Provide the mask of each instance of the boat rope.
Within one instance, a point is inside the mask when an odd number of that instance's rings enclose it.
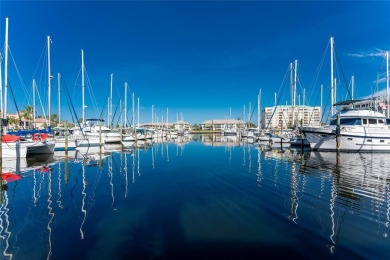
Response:
[[[268,122],[266,129],[268,129],[271,123],[271,121],[273,117],[274,116],[278,105],[281,99],[282,95],[282,94],[284,91],[285,86],[286,86],[285,82],[289,74],[289,72],[290,68],[288,67],[283,80],[281,85],[279,89],[279,91],[277,97],[278,97],[277,100],[275,107],[271,116]]]
[[[336,56],[338,63],[339,63],[342,74],[344,80],[344,84],[345,83],[347,87],[347,91],[350,98],[352,101],[352,96],[348,85],[347,82],[343,68],[341,64],[341,62],[337,51],[336,48],[335,49],[334,47]]]
[[[19,109],[15,99],[14,93],[11,85],[9,82],[9,79],[8,81],[8,86],[11,92],[12,97],[15,105],[16,111],[17,109],[17,113],[19,120],[19,126],[23,125],[22,124],[22,118],[21,118]]]
[[[83,136],[84,137],[85,137],[84,132],[77,116],[77,114],[73,105],[73,103],[70,96],[66,83],[64,81],[64,87],[61,89],[65,89],[66,96],[68,105],[70,110],[70,113],[72,117],[72,121],[73,119],[74,121],[73,114],[76,119],[76,121],[78,125]],[[63,81],[62,78],[61,76],[61,81]]]

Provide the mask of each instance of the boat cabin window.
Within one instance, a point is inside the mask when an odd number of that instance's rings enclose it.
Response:
[[[363,124],[361,122],[361,118],[341,118],[340,121],[340,125],[359,125]],[[332,121],[331,119],[330,125],[337,125],[337,119],[333,119]]]
[[[367,119],[363,119],[363,125],[367,125]]]
[[[368,119],[370,125],[371,124],[377,124],[377,119]]]

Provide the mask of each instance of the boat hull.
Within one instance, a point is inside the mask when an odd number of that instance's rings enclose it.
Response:
[[[335,128],[302,128],[302,131],[309,142],[311,148],[315,151],[331,151],[354,152],[390,152],[390,131],[384,128],[382,129],[379,128],[375,130],[363,127],[355,128],[353,129],[344,128],[340,131],[339,140],[339,148],[337,147],[336,132]]]
[[[27,146],[30,144],[21,142],[17,141],[19,142],[2,143],[2,157],[5,158],[21,158],[26,157],[27,153]]]

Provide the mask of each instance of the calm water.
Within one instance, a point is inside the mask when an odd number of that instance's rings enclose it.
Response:
[[[5,161],[2,166],[10,169],[16,165],[22,179],[7,183],[7,189],[3,190],[0,211],[0,241],[1,259],[220,259],[257,259],[261,257],[318,258],[367,258],[388,259],[390,255],[389,227],[390,223],[390,154],[341,154],[338,158],[335,153],[301,153],[297,151],[240,143],[233,139],[205,136],[194,136],[188,140],[149,144],[140,144],[139,148],[121,152],[112,152],[106,155],[71,153],[67,162],[61,154],[36,160]]]

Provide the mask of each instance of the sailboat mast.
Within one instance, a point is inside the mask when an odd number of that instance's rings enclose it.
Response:
[[[389,53],[387,50],[386,55],[386,84],[387,100],[387,117],[388,119],[390,115],[389,98]]]
[[[331,50],[331,82],[331,115],[332,117],[334,113],[334,109],[333,105],[335,101],[334,98],[334,81],[333,76],[334,78],[333,65],[333,56],[334,56],[333,52],[334,38],[332,37],[330,38]]]
[[[82,64],[81,68],[82,80],[82,126],[86,125],[85,124],[85,111],[84,94],[84,87],[85,89],[84,80],[84,54],[83,50],[81,50]]]
[[[152,105],[152,127],[153,129],[154,117],[154,105]]]
[[[125,83],[125,91],[124,110],[125,110],[124,113],[124,118],[125,116],[124,122],[124,126],[126,129],[127,125],[127,91],[128,85],[126,81]]]
[[[297,81],[297,72],[298,62],[299,61],[295,60],[294,73],[294,84],[293,88],[294,86],[293,93],[293,105],[295,108],[296,104],[296,97]]]
[[[3,118],[6,119],[7,117],[7,104],[8,86],[8,16],[6,19],[6,23],[5,40],[5,52],[4,77],[4,111]]]
[[[352,90],[352,94],[351,97],[352,95],[351,99],[354,100],[354,75],[352,75],[351,80]]]
[[[139,127],[140,112],[140,101],[138,96],[137,101],[137,127]]]
[[[60,100],[60,78],[61,76],[59,72],[58,74],[58,123],[60,126],[61,119],[60,106],[61,108],[60,103],[61,105]]]
[[[132,93],[132,124],[134,128],[135,122],[135,106],[134,93]]]
[[[110,95],[109,110],[110,111],[109,114],[109,119],[108,126],[111,130],[112,113],[112,95],[113,79],[113,73],[111,73],[110,78]]]
[[[36,83],[34,78],[33,80],[32,86],[33,102],[33,125],[34,129],[36,128],[35,115],[36,115],[35,100],[35,95]]]
[[[294,124],[294,113],[293,109],[294,105],[294,90],[293,73],[293,63],[290,63],[290,90],[291,106],[292,110],[291,111],[291,120],[293,126]]]
[[[48,61],[48,124],[46,125],[51,126],[51,90],[51,75],[50,58],[50,45],[51,39],[50,41],[50,36],[47,36],[47,43]]]
[[[260,126],[261,114],[261,109],[260,111],[261,107],[260,103],[261,101],[261,89],[259,90],[258,101],[258,131],[260,130]]]

